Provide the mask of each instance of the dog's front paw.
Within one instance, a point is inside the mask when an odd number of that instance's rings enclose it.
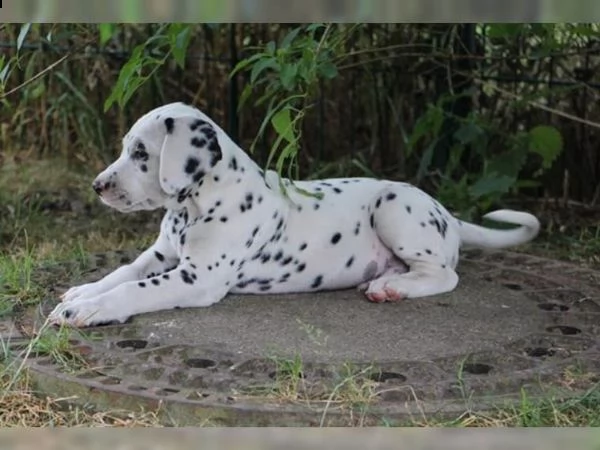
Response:
[[[101,281],[96,281],[72,287],[60,296],[61,302],[69,302],[80,299],[85,298],[91,298],[100,295],[104,290],[101,285]]]
[[[50,314],[47,321],[52,325],[66,325],[76,327],[84,327],[122,323],[126,321],[129,317],[124,315],[119,311],[109,307],[107,301],[100,296],[95,297],[81,297],[65,302],[59,303]]]

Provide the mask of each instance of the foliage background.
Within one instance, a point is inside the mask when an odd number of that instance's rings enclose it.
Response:
[[[598,156],[598,53],[600,49],[598,26],[589,24],[322,24],[302,25],[254,24],[220,25],[167,24],[4,24],[0,30],[2,101],[0,139],[3,155],[16,155],[20,158],[59,158],[81,170],[97,171],[118,153],[120,137],[140,114],[165,102],[181,100],[198,106],[213,118],[262,164],[271,166],[304,178],[328,176],[373,175],[412,181],[437,195],[451,207],[469,217],[520,194],[596,204],[600,195],[600,160]]]

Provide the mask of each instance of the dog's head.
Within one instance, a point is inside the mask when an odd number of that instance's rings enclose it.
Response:
[[[123,139],[123,149],[118,159],[97,176],[93,183],[93,187],[105,204],[122,212],[141,210],[150,210],[167,205],[169,201],[178,197],[192,186],[201,183],[204,176],[212,170],[222,158],[222,143],[229,142],[224,132],[205,115],[197,109],[182,103],[171,103],[148,112],[133,125]]]

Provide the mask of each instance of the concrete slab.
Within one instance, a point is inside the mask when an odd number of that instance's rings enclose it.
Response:
[[[233,353],[253,357],[263,357],[273,353],[292,356],[299,355],[305,360],[322,362],[335,361],[427,360],[435,357],[470,353],[498,347],[540,328],[543,321],[535,304],[527,299],[525,295],[502,286],[479,280],[473,274],[465,273],[459,287],[449,294],[397,303],[374,304],[367,301],[362,294],[353,290],[311,294],[252,296],[230,296],[220,303],[205,309],[176,310],[143,315],[133,321],[148,340],[166,341],[179,344],[192,343],[214,346]]]
[[[494,408],[507,401],[519,401],[524,389],[532,399],[549,391],[568,397],[600,380],[600,273],[573,265],[511,252],[472,252],[465,255],[459,269],[461,281],[456,291],[447,294],[397,303],[372,304],[355,290],[294,295],[232,296],[209,308],[166,311],[135,317],[130,324],[99,328],[72,336],[72,350],[86,361],[74,371],[41,352],[25,360],[40,390],[112,408],[159,408],[167,424],[194,425],[205,419],[224,425],[353,425],[359,416],[362,424],[380,424],[417,415],[459,414],[468,409]],[[118,252],[107,255],[97,255],[85,263],[85,276],[72,276],[81,263],[62,264],[37,271],[49,288],[42,308],[23,309],[14,322],[13,336],[32,335],[56,303],[58,281],[62,287],[98,278],[134,256]],[[339,394],[350,382],[352,387],[350,397]],[[13,348],[25,350],[21,337]],[[290,388],[290,377],[297,377]]]

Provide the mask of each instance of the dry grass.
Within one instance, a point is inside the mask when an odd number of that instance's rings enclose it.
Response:
[[[0,427],[4,428],[13,427],[154,427],[161,426],[155,413],[135,413],[127,411],[112,411],[102,412],[71,406],[68,398],[55,398],[37,393],[32,388],[26,373],[22,373],[17,382],[13,383],[9,376],[4,376],[0,388],[0,398],[2,406],[0,410]]]

